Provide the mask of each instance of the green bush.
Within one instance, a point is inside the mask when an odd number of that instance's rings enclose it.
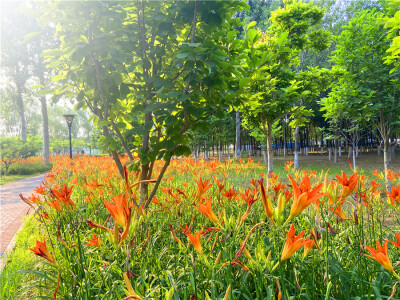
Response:
[[[52,166],[52,164],[46,164],[43,162],[38,162],[36,163],[18,163],[10,166],[9,170],[8,171],[8,175],[27,175],[37,173],[41,173],[46,172],[51,170]]]

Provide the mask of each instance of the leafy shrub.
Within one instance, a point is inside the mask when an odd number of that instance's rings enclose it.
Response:
[[[10,165],[17,163],[19,159],[27,158],[36,154],[41,148],[41,144],[40,139],[34,136],[28,136],[27,141],[23,142],[19,137],[10,137],[0,136],[0,152],[1,168],[1,172],[8,176]]]

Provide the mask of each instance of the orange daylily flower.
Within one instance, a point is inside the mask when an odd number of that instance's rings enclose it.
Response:
[[[218,185],[219,193],[221,193],[225,186],[226,185],[222,184],[222,182],[218,179],[216,179],[217,185]]]
[[[396,238],[397,242],[391,241],[389,239],[389,242],[395,245],[400,248],[400,234],[396,233]]]
[[[375,181],[371,181],[371,185],[370,190],[373,191],[381,185],[379,183],[378,185]]]
[[[257,180],[253,178],[254,179],[249,180],[249,182],[255,189],[257,186]]]
[[[40,197],[33,194],[27,198],[28,200],[34,203],[40,203]]]
[[[284,169],[289,171],[291,167],[294,163],[293,161],[286,161],[284,168]]]
[[[380,175],[377,170],[376,168],[372,173],[372,175],[373,175],[381,179],[382,179],[381,173]]]
[[[274,184],[273,189],[275,194],[277,195],[280,191],[284,191],[284,190],[286,186],[286,185],[279,183],[275,185]]]
[[[236,191],[231,188],[230,187],[229,191],[227,191],[223,194],[221,195],[227,198],[229,200],[227,201],[231,201],[237,194]]]
[[[201,176],[198,182],[195,180],[196,184],[197,182],[198,187],[198,191],[196,195],[196,198],[198,198],[202,197],[205,193],[212,185],[213,184],[209,184],[209,180],[205,180],[203,183]]]
[[[305,230],[300,233],[299,235],[295,236],[295,228],[293,224],[292,224],[287,234],[286,235],[287,239],[283,249],[281,257],[281,261],[287,260],[288,259],[301,247],[312,242],[312,240],[302,238],[305,232]]]
[[[153,203],[159,206],[162,206],[157,197],[155,196],[154,196],[151,201]]]
[[[335,176],[342,185],[342,192],[341,196],[342,198],[346,198],[348,196],[352,193],[356,186],[358,181],[358,177],[357,173],[355,173],[349,177],[349,179],[348,180],[346,175],[342,170],[342,177],[336,174]]]
[[[58,199],[54,199],[49,202],[48,203],[49,206],[53,207],[56,211],[61,212],[62,212],[63,208],[63,207],[61,203]]]
[[[28,249],[34,252],[34,254],[35,254],[44,258],[50,262],[50,263],[54,264],[55,262],[54,258],[52,256],[48,250],[46,245],[46,241],[41,242],[37,240],[36,242],[36,246],[34,248],[30,248]]]
[[[97,188],[104,186],[103,184],[99,184],[97,180],[96,179],[92,181],[94,182],[87,183],[87,186],[90,188],[96,189]]]
[[[174,239],[185,248],[186,248],[182,241],[178,238],[175,232],[172,227],[172,225],[169,225],[171,233],[172,233]]]
[[[375,260],[381,264],[384,268],[390,272],[394,271],[393,267],[389,259],[387,251],[388,244],[388,240],[386,240],[383,245],[382,247],[378,241],[376,241],[377,250],[367,245],[364,247],[373,255],[369,255],[365,254],[365,256],[369,257]]]
[[[190,242],[194,247],[197,252],[201,255],[203,254],[202,250],[201,241],[200,242],[201,236],[201,231],[198,231],[196,235],[195,236],[189,231],[191,230],[188,230],[184,231],[184,233],[188,238],[188,239]]]
[[[128,219],[128,199],[123,195],[119,195],[111,198],[112,199],[114,203],[104,200],[104,204],[105,206],[112,216],[119,226],[120,225],[121,227],[125,227],[127,223]]]
[[[39,194],[44,195],[46,194],[46,186],[41,184],[41,185],[35,188],[34,191],[35,192]]]
[[[369,208],[369,202],[368,198],[367,193],[363,192],[361,193],[360,194],[360,199],[361,199],[364,206],[368,208]]]
[[[285,199],[286,203],[293,197],[293,192],[290,192],[287,188],[284,192]]]
[[[19,195],[21,199],[22,200],[27,204],[31,206],[33,209],[33,204],[37,203],[36,202],[29,199],[30,198],[25,198],[22,194],[21,192]],[[33,194],[31,197],[34,196]],[[40,200],[39,197],[38,199]],[[35,198],[34,200],[36,200]]]
[[[72,193],[73,185],[69,188],[64,182],[62,189],[59,191],[56,189],[52,189],[51,191],[55,196],[66,204],[71,206],[72,207],[76,206],[75,205],[74,203],[70,198]]]
[[[304,253],[303,255],[304,257],[308,255],[311,250],[316,243],[315,242],[312,238],[310,241],[310,242],[304,245]]]
[[[247,203],[248,203],[254,200],[256,192],[256,189],[252,190],[253,189],[249,188],[244,192],[246,193],[240,193],[241,196],[243,200]]]
[[[342,204],[345,202],[345,198],[340,198],[339,196],[339,199],[342,199],[338,205],[334,204],[334,207],[330,207],[331,212],[332,211],[343,220],[346,220],[346,218],[344,214],[341,209]]]
[[[278,178],[279,178],[279,174],[273,173],[275,172],[270,172],[269,174],[271,182],[277,182]]]
[[[393,181],[397,180],[395,178],[395,172],[389,169],[386,171],[387,178],[392,181]]]
[[[206,199],[206,204],[199,202],[199,206],[197,209],[209,219],[213,222],[217,224],[219,223],[218,220],[218,218],[213,211],[211,205],[211,199],[209,198]]]
[[[88,238],[88,244],[87,242],[86,246],[91,246],[100,247],[102,243],[101,239],[99,235],[93,234],[93,235],[92,239]]]
[[[321,183],[313,189],[311,190],[310,178],[306,174],[299,186],[292,177],[288,175],[288,177],[292,185],[294,193],[294,198],[292,206],[290,211],[290,215],[286,223],[291,219],[299,214],[305,209],[313,202],[318,200],[323,194],[319,192],[324,184]]]
[[[400,185],[398,186],[392,186],[391,188],[391,192],[385,191],[385,192],[387,195],[393,206],[395,203],[400,204]]]

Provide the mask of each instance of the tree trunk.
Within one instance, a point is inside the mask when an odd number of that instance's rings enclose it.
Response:
[[[26,142],[27,138],[26,124],[23,97],[23,84],[18,80],[16,80],[15,85],[16,83],[17,93],[17,101],[18,113],[20,118],[21,124],[21,138],[23,142]],[[16,69],[18,75],[19,73],[19,67],[17,65]]]
[[[41,105],[42,116],[43,130],[43,157],[45,161],[46,165],[50,163],[50,159],[49,140],[49,133],[48,116],[46,99],[45,95],[40,97]]]
[[[283,130],[284,128],[284,132],[283,147],[283,156],[286,157],[286,128],[285,126],[286,122],[284,122],[283,125],[284,125]]]
[[[204,143],[204,150],[205,148],[204,152],[204,156],[205,160],[208,160],[209,158],[207,144],[206,140]]]
[[[390,190],[390,182],[387,175],[388,175],[387,172],[389,169],[389,157],[390,153],[389,152],[390,150],[389,139],[385,137],[383,145],[384,163],[385,182],[386,188],[389,192]]]
[[[294,149],[295,147],[294,154],[294,166],[295,170],[298,170],[299,168],[299,134],[300,128],[297,126],[295,130],[295,136]]]
[[[111,152],[113,159],[117,166],[117,168],[122,178],[124,178],[124,170],[122,164],[116,151],[112,150]],[[110,135],[107,126],[103,126],[103,134],[106,138],[107,137]]]
[[[150,164],[148,161],[146,164],[142,164],[141,167],[141,176],[140,180],[142,181],[149,180],[151,176]],[[146,154],[149,150],[149,144],[150,134],[151,133],[147,132],[143,135],[142,140],[142,151]],[[142,198],[141,200],[142,202],[142,199],[147,200],[149,195],[148,187],[148,183],[146,182],[140,184],[140,194]],[[150,112],[145,114],[145,127],[148,123],[152,122],[152,113]]]
[[[267,143],[268,161],[268,173],[274,172],[273,171],[273,158],[274,154],[272,144],[272,123],[267,121]]]
[[[356,151],[357,148],[355,140],[355,138],[353,138],[353,144],[352,148],[353,158],[353,168],[355,171],[356,165],[356,155],[357,157],[356,153],[357,149]]]
[[[337,164],[338,162],[338,141],[336,138],[334,141],[334,163]]]
[[[238,158],[240,155],[240,122],[240,113],[238,109],[236,112],[236,145],[235,149],[236,149],[235,157]]]
[[[48,115],[46,98],[44,95],[40,97],[41,107],[42,116],[43,132],[43,157],[45,161],[46,165],[50,163],[50,159],[49,140],[49,134]],[[40,73],[39,79],[41,86],[45,86],[44,74]]]

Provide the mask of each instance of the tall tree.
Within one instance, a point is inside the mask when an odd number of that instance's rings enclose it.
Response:
[[[342,117],[362,123],[374,133],[380,142],[384,152],[384,165],[386,176],[386,184],[389,185],[387,174],[389,163],[390,147],[396,142],[391,139],[394,128],[400,123],[400,116],[398,112],[400,108],[400,99],[398,94],[399,85],[397,72],[390,73],[391,67],[383,63],[391,43],[387,38],[387,31],[384,27],[381,20],[384,18],[384,14],[373,9],[360,12],[353,17],[338,38],[337,47],[333,61],[338,65],[346,69],[346,74],[333,89],[329,96],[330,100],[323,104],[328,116],[335,114],[341,109]]]
[[[268,171],[273,172],[272,127],[273,123],[287,114],[297,112],[296,116],[301,116],[300,112],[306,113],[302,102],[298,105],[299,99],[303,100],[316,92],[314,86],[309,84],[308,78],[319,72],[318,76],[322,75],[321,71],[310,69],[310,74],[304,72],[300,73],[296,68],[301,62],[299,58],[300,53],[306,49],[312,49],[321,50],[327,48],[329,35],[325,31],[314,28],[321,22],[324,12],[313,4],[295,1],[284,1],[285,7],[279,9],[272,13],[270,28],[264,33],[254,28],[255,22],[250,23],[247,28],[244,43],[247,55],[243,66],[247,76],[241,80],[241,84],[250,94],[251,102],[244,108],[246,117],[248,121],[261,128],[266,137],[268,158]],[[310,87],[314,87],[313,92],[306,89]]]
[[[49,67],[58,69],[59,73],[53,79],[64,83],[60,91],[78,99],[78,107],[89,108],[95,115],[95,122],[103,131],[103,141],[108,145],[122,177],[124,172],[116,150],[118,146],[114,139],[113,131],[126,151],[132,160],[131,149],[140,156],[137,165],[141,172],[141,203],[147,205],[155,193],[173,155],[189,155],[187,130],[200,128],[210,115],[227,108],[233,103],[237,70],[234,59],[239,52],[227,37],[236,35],[235,27],[240,26],[240,20],[232,17],[238,10],[244,9],[245,4],[238,2],[214,1],[187,1],[165,2],[144,1],[128,2],[111,2],[91,1],[87,2],[57,2],[48,4],[45,19],[56,24],[56,35],[60,40],[60,47],[46,52]],[[146,181],[152,177],[154,161],[162,156],[165,163],[151,192]]]
[[[1,68],[7,77],[11,78],[16,89],[16,95],[15,100],[18,111],[20,121],[22,141],[26,141],[27,137],[24,100],[25,84],[29,77],[29,60],[30,56],[29,49],[24,42],[24,36],[30,32],[30,22],[25,19],[23,15],[17,12],[17,4],[13,1],[3,1],[0,3],[1,7],[1,48],[2,64]]]

